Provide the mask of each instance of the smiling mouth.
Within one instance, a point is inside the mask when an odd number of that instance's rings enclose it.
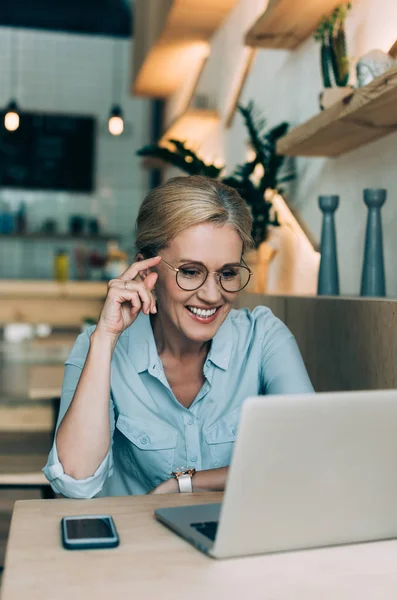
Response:
[[[198,317],[205,319],[208,319],[215,315],[215,314],[219,309],[221,307],[217,307],[212,309],[205,310],[207,309],[199,309],[195,307],[190,306],[186,306],[187,310],[188,310],[193,314]]]

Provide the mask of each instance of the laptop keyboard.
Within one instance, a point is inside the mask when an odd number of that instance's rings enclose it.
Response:
[[[203,535],[210,539],[210,540],[215,541],[216,534],[218,525],[218,521],[209,521],[207,522],[203,522],[191,523],[191,527],[195,528],[199,532]]]

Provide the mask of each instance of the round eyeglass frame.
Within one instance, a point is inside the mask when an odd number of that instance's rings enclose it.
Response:
[[[169,268],[175,271],[176,277],[176,282],[179,288],[185,291],[195,291],[204,285],[210,273],[215,274],[217,282],[225,292],[230,293],[237,293],[243,290],[248,284],[250,280],[253,273],[246,264],[242,257],[241,260],[244,264],[237,266],[247,269],[249,274],[248,279],[244,286],[236,290],[231,291],[225,288],[222,282],[222,274],[216,271],[210,272],[204,265],[200,265],[205,269],[206,275],[204,279],[200,285],[195,288],[187,289],[181,286],[178,281],[178,275],[181,269],[175,267],[162,258],[162,262],[166,264]],[[185,263],[188,264],[195,264],[193,263]]]

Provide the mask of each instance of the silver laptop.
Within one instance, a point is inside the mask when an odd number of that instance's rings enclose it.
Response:
[[[397,390],[364,392],[324,393],[312,395],[265,396],[248,398],[244,404],[223,503],[159,509],[155,511],[156,518],[202,551],[215,558],[222,558],[392,538],[397,537]]]

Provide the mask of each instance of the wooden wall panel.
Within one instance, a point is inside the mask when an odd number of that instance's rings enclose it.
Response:
[[[289,328],[295,336],[310,376],[316,391],[336,391],[397,388],[397,300],[389,299],[373,299],[351,298],[274,296],[255,294],[242,294],[235,303],[236,308],[246,307],[251,310],[259,305],[268,306]]]
[[[250,293],[251,294],[246,293],[239,296],[234,304],[234,308],[248,308],[252,310],[259,305],[264,305],[271,309],[274,314],[284,322],[286,317],[285,311],[286,303],[286,297],[282,296],[268,296],[260,294]]]
[[[375,389],[397,388],[397,300],[310,298],[286,298],[286,324],[295,335],[316,391]]]

